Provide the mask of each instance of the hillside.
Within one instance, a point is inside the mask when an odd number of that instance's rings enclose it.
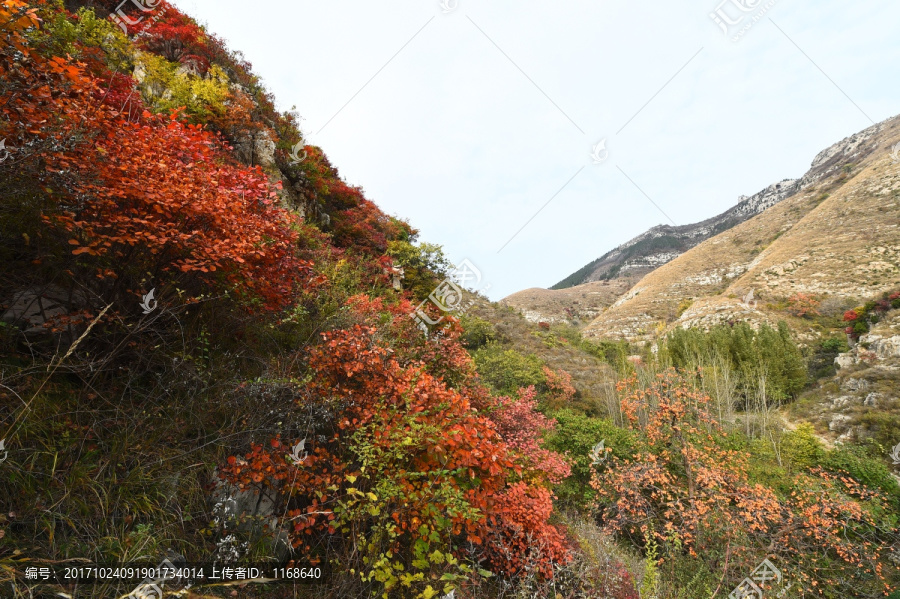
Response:
[[[297,112],[282,112],[242,54],[165,0],[0,0],[0,356],[0,596],[4,599],[537,599],[702,599],[744,592],[750,574],[773,596],[883,598],[900,586],[900,491],[881,445],[895,436],[898,290],[878,295],[896,280],[898,172],[879,145],[898,136],[893,124],[822,154],[803,189],[636,280],[628,274],[559,291],[529,290],[515,301],[538,304],[528,315],[465,290],[470,264],[455,267],[406,220],[385,213],[300,134]],[[676,324],[711,324],[721,315],[714,303],[733,284],[757,286],[761,304],[747,303],[747,319],[773,321],[773,327],[734,323],[708,331]],[[780,421],[779,407],[795,404],[800,413],[828,403],[837,412],[812,423]],[[787,190],[778,189],[743,207],[752,212]],[[670,337],[651,347],[647,327]],[[410,173],[400,151],[392,169]],[[876,419],[865,408],[888,406]]]
[[[399,597],[496,596],[499,588],[543,589],[557,573],[580,584],[634,591],[632,575],[575,571],[593,559],[570,550],[598,530],[585,519],[569,530],[559,525],[551,490],[571,474],[568,457],[541,444],[555,424],[536,408],[555,387],[498,391],[483,382],[461,340],[464,330],[452,319],[423,333],[411,316],[442,320],[446,306],[419,306],[453,272],[438,246],[420,243],[412,225],[379,209],[359,188],[346,184],[321,148],[304,143],[295,113],[281,112],[244,57],[168,2],[120,3],[116,0],[0,0],[0,409],[0,597],[187,597]],[[115,576],[82,569],[70,577],[74,565],[128,566]],[[229,578],[212,580],[212,565],[229,567]]]
[[[736,205],[721,214],[698,223],[680,226],[660,225],[653,228],[603,255],[551,287],[551,290],[561,290],[586,283],[623,277],[638,278],[669,262],[707,239],[732,228],[748,220],[815,183],[833,176],[849,163],[862,160],[878,147],[871,138],[873,129],[867,129],[824,150],[813,160],[810,170],[800,179],[786,179],[771,185],[750,197],[742,196]]]
[[[612,304],[636,282],[638,278],[624,277],[617,277],[610,280],[597,281],[559,290],[551,290],[534,288],[515,293],[503,299],[499,303],[513,308],[521,312],[526,319],[532,322],[567,323],[582,328],[591,322]]]
[[[861,336],[858,344],[835,358],[836,376],[823,378],[786,412],[793,421],[808,421],[814,424],[819,434],[833,443],[862,443],[873,441],[886,448],[893,447],[897,442],[900,419],[900,310],[892,310],[866,334]]]
[[[596,281],[623,278],[638,278],[667,263],[707,239],[749,219],[795,193],[798,188],[797,181],[785,180],[774,184],[750,197],[741,197],[738,204],[721,214],[696,224],[679,226],[659,225],[612,250],[556,284],[550,289],[560,290]]]
[[[900,141],[900,119],[894,118],[846,139],[818,155],[811,170],[797,183],[799,191],[753,218],[706,241],[644,277],[584,331],[590,337],[650,340],[656,332],[676,326],[706,325],[749,317],[759,320],[783,317],[788,300],[797,293],[815,295],[834,311],[895,287],[900,277],[898,230],[900,223],[900,165],[893,161],[890,148]],[[752,289],[757,302],[747,306],[742,301]]]

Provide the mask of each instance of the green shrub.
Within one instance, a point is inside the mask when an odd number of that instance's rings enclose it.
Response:
[[[786,467],[791,471],[803,470],[819,464],[824,455],[821,444],[816,436],[814,427],[808,423],[801,423],[796,430],[787,432],[782,439],[781,447],[782,459]]]
[[[900,414],[883,411],[869,410],[860,415],[859,420],[859,424],[869,431],[873,440],[878,444],[884,446],[893,446],[900,438]]]
[[[842,445],[827,453],[821,461],[823,467],[834,472],[845,472],[868,487],[879,489],[890,496],[896,505],[900,508],[900,486],[884,462],[883,457],[887,453],[876,443],[870,443],[866,445]]]
[[[559,500],[576,508],[586,508],[595,496],[595,491],[589,486],[592,470],[590,452],[597,443],[604,441],[607,448],[611,450],[610,454],[622,459],[632,459],[635,442],[632,435],[629,431],[617,427],[609,420],[587,416],[577,411],[566,408],[548,415],[557,420],[556,430],[544,440],[544,448],[567,454],[572,461],[572,475],[555,490]]]
[[[487,384],[496,393],[504,395],[514,395],[520,388],[532,385],[543,388],[546,382],[546,377],[542,370],[543,364],[539,358],[533,355],[524,355],[512,349],[504,350],[498,345],[493,343],[484,346],[475,352],[473,356],[477,370],[483,382]]]
[[[396,265],[404,268],[403,288],[411,291],[414,297],[425,299],[430,294],[446,274],[454,267],[445,257],[441,246],[434,244],[425,243],[415,244],[415,236],[406,240],[402,239],[389,241],[386,254],[392,257]]]
[[[808,374],[810,381],[813,381],[834,376],[837,372],[834,362],[835,358],[841,353],[847,352],[850,348],[845,335],[823,339],[819,344],[812,349],[809,359]]]
[[[462,337],[462,341],[465,347],[470,351],[475,351],[493,342],[497,341],[497,335],[493,324],[486,320],[473,316],[464,315],[460,319],[464,331]]]
[[[166,112],[183,107],[193,122],[206,122],[214,116],[222,116],[226,111],[226,102],[230,90],[228,77],[219,66],[213,64],[205,77],[192,74],[179,70],[180,64],[167,61],[164,57],[148,53],[141,53],[138,60],[145,73],[141,86],[145,102],[157,112]]]
[[[72,19],[62,12],[56,13],[45,21],[45,26],[31,34],[35,42],[40,45],[46,44],[49,51],[58,56],[70,55],[74,58],[82,58],[84,48],[99,48],[104,51],[108,66],[113,70],[124,71],[130,67],[132,50],[128,38],[111,20],[97,16],[93,9],[81,7],[76,13],[77,19]]]

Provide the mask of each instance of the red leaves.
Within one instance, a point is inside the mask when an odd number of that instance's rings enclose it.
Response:
[[[491,413],[490,417],[500,433],[518,458],[522,461],[522,465],[531,472],[536,482],[543,483],[558,484],[571,474],[570,467],[563,456],[540,447],[541,436],[553,430],[556,423],[535,410],[538,403],[535,398],[536,393],[533,387],[519,391],[520,395],[517,399],[499,398],[497,409]]]
[[[797,293],[788,298],[789,312],[795,316],[802,318],[806,316],[820,316],[819,309],[821,302],[812,295],[803,293]]]
[[[84,199],[78,212],[57,219],[58,223],[89,241],[89,246],[81,246],[72,253],[101,255],[126,247],[137,248],[162,271],[173,270],[202,276],[223,271],[223,281],[238,290],[245,290],[263,299],[266,308],[280,308],[309,271],[309,263],[297,259],[295,248],[297,219],[281,209],[271,207],[264,202],[268,194],[267,180],[260,170],[231,166],[223,149],[211,151],[217,144],[211,135],[178,122],[153,117],[138,125],[115,118],[101,119],[94,123],[103,133],[92,146],[65,157],[65,167],[76,174],[71,187]],[[50,155],[47,164],[63,169],[62,157]],[[167,262],[159,263],[159,256],[167,256]]]
[[[564,537],[558,529],[547,523],[553,509],[551,493],[546,489],[521,482],[512,485],[496,498],[491,510],[490,524],[483,525],[479,529],[484,536],[483,542],[478,534],[470,535],[469,539],[483,546],[483,555],[492,570],[514,577],[526,568],[535,570],[541,577],[548,579],[553,577],[553,563],[567,563],[570,558]]]
[[[383,329],[363,324],[323,334],[323,341],[309,356],[310,382],[303,390],[310,405],[328,406],[338,414],[336,437],[327,447],[313,443],[315,459],[305,460],[299,469],[291,465],[279,440],[272,440],[272,450],[257,446],[245,457],[249,470],[222,467],[232,482],[275,487],[299,505],[310,506],[321,490],[336,484],[333,505],[343,505],[377,488],[395,489],[393,497],[378,491],[379,513],[410,535],[409,543],[418,538],[429,539],[440,530],[443,543],[449,543],[448,528],[480,547],[481,558],[498,571],[512,576],[524,567],[536,567],[542,576],[552,576],[552,564],[569,559],[562,533],[547,522],[553,507],[551,493],[541,485],[569,474],[562,457],[539,448],[540,434],[554,425],[535,411],[532,390],[519,399],[499,399],[499,408],[490,420],[472,409],[467,388],[454,389],[425,369],[420,361],[408,360],[414,351],[401,343],[407,322],[399,316],[390,325],[396,350],[385,345]],[[305,519],[295,522],[294,545],[306,547],[322,535],[334,534],[333,524]],[[358,317],[365,320],[384,306],[367,298],[357,298],[350,303]],[[364,476],[359,470],[358,455],[367,455]],[[420,346],[431,344],[411,325]],[[353,524],[363,530],[370,525],[368,511],[364,520]],[[459,361],[460,372],[468,374],[471,363]],[[400,540],[394,551],[404,551]],[[335,475],[346,471],[346,478]]]

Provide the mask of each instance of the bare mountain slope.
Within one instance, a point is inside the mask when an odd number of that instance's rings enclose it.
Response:
[[[569,276],[550,289],[560,290],[591,282],[621,278],[638,278],[667,263],[707,239],[749,219],[790,196],[798,190],[798,181],[787,179],[770,186],[751,197],[741,196],[739,203],[724,213],[698,223],[680,226],[659,225],[618,247]]]
[[[559,290],[551,290],[534,288],[518,292],[500,301],[501,305],[512,307],[520,311],[525,318],[531,322],[568,323],[577,326],[586,326],[611,305],[637,281],[637,277],[611,279],[607,281],[598,281]]]
[[[737,205],[719,215],[695,224],[679,226],[659,225],[614,249],[570,275],[550,289],[558,290],[594,281],[613,279],[620,277],[639,277],[670,261],[704,241],[749,219],[821,180],[837,175],[843,167],[852,162],[863,159],[878,147],[877,141],[874,137],[875,131],[891,121],[887,121],[852,136],[821,152],[814,160],[809,171],[801,180],[786,179],[771,185],[751,197],[741,196]]]
[[[793,293],[809,293],[823,299],[852,300],[867,298],[897,286],[900,281],[900,161],[890,151],[900,140],[900,118],[894,118],[851,137],[818,154],[810,171],[797,184],[797,192],[753,218],[711,238],[644,277],[633,288],[585,329],[585,336],[646,341],[673,326],[708,325],[735,319],[766,320],[784,316],[776,312]],[[751,290],[755,290],[755,303],[742,301]]]

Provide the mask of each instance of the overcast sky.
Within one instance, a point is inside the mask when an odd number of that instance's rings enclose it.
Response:
[[[442,244],[452,262],[468,259],[481,270],[492,300],[529,287],[548,287],[618,245],[660,223],[686,224],[712,217],[777,180],[802,176],[818,151],[900,111],[900,2],[893,0],[739,0],[640,1],[626,0],[491,0],[407,0],[380,2],[353,0],[174,0],[175,4],[246,55],[284,110],[297,106],[308,141],[322,147],[347,181],[360,187],[386,212],[409,220],[425,241]]]

